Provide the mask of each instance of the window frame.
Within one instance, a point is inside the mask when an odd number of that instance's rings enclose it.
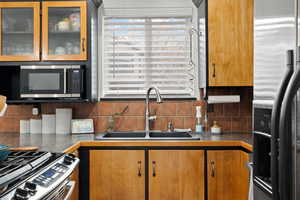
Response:
[[[103,79],[105,67],[104,62],[104,31],[105,17],[113,17],[120,18],[125,17],[130,18],[130,17],[134,18],[139,17],[160,17],[164,18],[169,17],[169,18],[176,17],[186,17],[187,15],[178,14],[178,15],[171,14],[165,13],[157,15],[157,13],[152,16],[142,16],[139,14],[133,14],[129,16],[125,14],[126,15],[106,15],[105,9],[102,7],[99,12],[99,31],[101,35],[101,41],[99,41],[99,59],[102,59],[99,63],[100,70],[99,79],[100,86],[99,87],[100,100],[145,100],[146,94],[146,89],[145,92],[145,96],[137,97],[138,96],[133,97],[127,96],[117,96],[115,97],[111,96],[109,97],[105,96],[103,87],[104,85],[104,77]],[[198,56],[198,45],[192,45],[192,56],[195,67],[194,65],[196,75],[195,76],[194,85],[193,96],[189,97],[185,96],[180,96],[172,95],[174,96],[166,95],[162,94],[162,98],[170,100],[191,100],[200,99],[199,79],[199,75],[200,69],[199,71]],[[189,16],[191,17],[192,21],[192,29],[196,29],[193,27],[198,27],[198,20],[196,20],[198,16],[196,11],[197,9],[193,7],[192,12]],[[195,34],[193,34],[192,41],[193,44],[198,44],[198,37],[195,37]],[[119,9],[120,11],[127,9]],[[179,11],[183,9],[178,8]],[[146,10],[151,10],[150,8]]]

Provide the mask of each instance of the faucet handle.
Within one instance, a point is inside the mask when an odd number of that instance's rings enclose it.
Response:
[[[157,118],[157,116],[149,116],[149,120],[156,120]]]

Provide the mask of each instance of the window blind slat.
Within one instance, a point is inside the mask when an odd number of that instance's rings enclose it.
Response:
[[[155,86],[159,88],[162,95],[169,97],[195,97],[195,91],[194,87],[195,81],[195,69],[189,65],[190,55],[190,38],[189,33],[191,29],[191,17],[178,17],[174,18],[154,17],[128,18],[104,17],[104,26],[103,71],[103,77],[102,93],[104,98],[122,97],[128,98],[137,97],[144,97],[147,88],[151,86]]]

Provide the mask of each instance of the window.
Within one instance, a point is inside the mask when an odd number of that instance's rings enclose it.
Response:
[[[190,41],[191,25],[192,17],[103,17],[103,39],[102,62],[102,98],[144,98],[147,88],[154,86],[158,87],[162,95],[166,98],[195,98],[197,85],[197,71],[195,65],[190,62],[190,50],[191,46]]]

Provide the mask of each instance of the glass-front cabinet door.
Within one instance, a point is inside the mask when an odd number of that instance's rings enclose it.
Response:
[[[0,61],[34,61],[39,60],[40,44],[40,2],[0,2]]]
[[[54,1],[50,1],[48,2],[43,2],[42,7],[42,19],[43,29],[42,42],[43,40],[42,49],[43,47],[42,56],[43,60],[87,60],[87,39],[86,37],[87,33],[86,2],[80,1],[64,1],[60,2]]]

